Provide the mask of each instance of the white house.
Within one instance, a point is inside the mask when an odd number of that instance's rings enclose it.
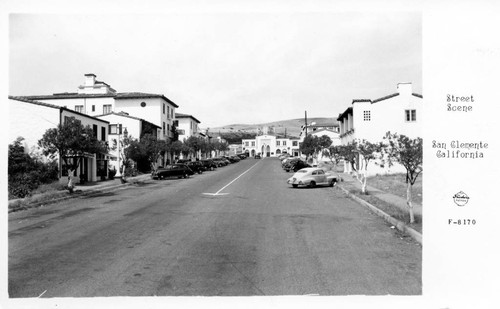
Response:
[[[402,134],[412,138],[422,137],[422,125],[423,95],[412,92],[412,83],[399,83],[397,86],[397,92],[374,100],[366,99],[356,99],[352,101],[352,106],[346,109],[337,119],[340,125],[340,134],[341,144],[345,145],[355,140],[366,140],[374,143],[383,141],[383,138],[387,132]],[[383,168],[373,166],[369,166],[370,174],[396,172],[401,172],[405,170],[400,166],[394,166],[389,170],[387,166]]]
[[[339,124],[337,123],[328,123],[316,124],[314,121],[313,123],[301,126],[301,132],[299,133],[299,137],[301,142],[303,141],[307,132],[307,135],[313,134],[317,136],[322,136],[317,134],[322,131],[327,135],[332,138],[333,142],[333,138],[337,139],[339,134],[331,134],[334,133],[338,133],[339,131]]]
[[[199,133],[202,133],[199,128],[200,121],[194,117],[195,116],[179,113],[175,113],[175,123],[177,130],[178,134],[178,139],[181,141],[190,137],[191,136],[199,136]]]
[[[109,126],[108,141],[111,148],[110,151],[111,155],[109,165],[118,171],[117,176],[121,176],[120,165],[121,167],[121,158],[119,155],[124,150],[120,148],[119,140],[122,140],[125,134],[135,139],[140,139],[145,134],[150,134],[154,136],[157,136],[161,129],[159,126],[140,118],[132,116],[124,112],[115,113],[114,111],[110,113],[96,116],[97,119],[102,119],[109,122]]]
[[[399,83],[397,86],[397,92],[374,100],[364,99],[356,99],[352,101],[352,106],[346,109],[337,119],[340,125],[340,136],[342,144],[346,144],[355,139],[364,139],[373,142],[378,142],[382,140],[387,131],[395,132],[406,135],[410,137],[416,137],[421,136],[422,124],[422,94],[412,93],[412,83]]]
[[[27,151],[35,153],[41,153],[38,142],[46,131],[51,128],[56,128],[59,124],[63,124],[68,117],[72,117],[78,120],[85,126],[90,126],[99,140],[108,141],[108,134],[109,122],[104,120],[100,119],[62,107],[51,104],[29,100],[19,97],[9,96],[9,139],[11,142],[20,137],[24,137],[24,146]],[[108,166],[109,154],[100,153],[98,154],[89,154],[84,157],[78,158],[70,158],[70,160],[81,160],[79,167],[72,176],[78,177],[83,181],[96,181],[108,176]],[[60,177],[67,176],[63,160],[57,158],[59,162]]]

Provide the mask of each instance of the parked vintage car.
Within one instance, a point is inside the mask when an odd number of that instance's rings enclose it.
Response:
[[[186,165],[194,172],[200,174],[201,174],[208,169],[207,168],[202,162],[203,161],[191,161],[186,163]]]
[[[213,158],[212,160],[217,166],[218,167],[226,166],[226,165],[230,164],[230,162],[224,158],[220,157],[216,158]]]
[[[191,175],[195,174],[194,173],[187,165],[183,164],[173,164],[171,165],[167,165],[167,166],[163,168],[159,168],[155,171],[152,172],[152,178],[155,179],[162,179],[170,177],[187,178]]]
[[[296,188],[299,186],[303,186],[314,187],[318,185],[326,185],[331,187],[335,186],[339,179],[337,175],[330,172],[326,172],[320,168],[304,168],[299,170],[291,177],[287,181],[287,183],[292,185],[292,187]]]
[[[235,156],[230,156],[225,158],[228,159],[231,163],[235,163],[240,161],[241,160],[238,156],[234,155]]]
[[[300,160],[300,158],[296,157],[288,157],[281,160],[282,169],[283,167],[285,170],[285,166],[291,162],[295,160]]]
[[[261,155],[259,154],[257,154],[253,157],[256,159],[261,159]]]
[[[199,161],[202,163],[206,170],[210,170],[212,171],[218,167],[218,164],[212,159],[206,159]]]
[[[300,160],[298,160],[291,164],[287,171],[288,172],[292,171],[295,172],[299,171],[301,169],[311,167],[313,167],[304,161]]]

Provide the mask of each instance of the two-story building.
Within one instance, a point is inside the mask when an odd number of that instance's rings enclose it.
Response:
[[[110,167],[117,171],[116,177],[121,177],[121,172],[120,168],[122,159],[120,155],[123,151],[123,147],[119,141],[123,141],[124,137],[127,136],[132,138],[139,139],[147,134],[157,137],[162,128],[150,122],[140,118],[132,116],[124,112],[115,113],[115,112],[96,116],[96,118],[104,120],[110,123],[108,136],[108,140],[110,148]]]
[[[374,143],[381,142],[388,131],[408,136],[414,138],[422,136],[422,121],[423,95],[412,92],[412,83],[399,83],[397,86],[397,92],[374,100],[368,99],[356,99],[352,101],[352,105],[337,117],[340,127],[340,134],[341,144],[345,145],[355,140],[366,140]],[[390,171],[386,165],[383,170],[379,167],[369,167],[371,174],[405,171],[399,166],[393,166]]]
[[[338,116],[341,143],[346,144],[356,139],[377,142],[382,141],[387,131],[396,132],[411,137],[416,137],[421,136],[422,124],[421,118],[422,112],[422,95],[412,92],[412,83],[399,83],[397,86],[397,92],[374,100],[366,99],[354,99],[351,106]]]
[[[191,115],[180,113],[175,113],[175,119],[174,123],[176,126],[178,134],[178,140],[182,141],[192,136],[199,136],[199,133],[202,133],[199,128],[200,121]]]
[[[102,141],[108,141],[109,127],[109,122],[105,120],[94,117],[63,107],[47,103],[30,100],[20,97],[9,96],[9,138],[11,142],[19,137],[23,137],[25,150],[34,153],[42,153],[37,143],[48,129],[55,128],[64,123],[69,118],[74,118],[80,122],[83,126],[88,126],[93,129],[95,136]],[[82,181],[96,181],[108,177],[108,161],[111,156],[107,153],[90,153],[80,157],[75,157],[67,158],[69,161],[80,160],[79,168],[74,172],[72,176],[77,177]],[[59,155],[56,159],[59,163],[60,179],[68,175],[63,161]]]

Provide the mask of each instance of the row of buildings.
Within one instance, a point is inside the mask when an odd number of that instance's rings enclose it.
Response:
[[[336,122],[319,124],[313,123],[302,126],[302,130],[298,138],[282,138],[268,133],[265,127],[262,134],[253,139],[242,139],[241,151],[254,155],[258,153],[264,156],[278,156],[283,153],[288,153],[294,156],[300,156],[299,148],[306,135],[320,136],[325,135],[329,136],[333,145],[345,145],[355,140],[366,140],[372,142],[380,142],[388,131],[394,133],[403,134],[414,139],[421,136],[422,124],[421,114],[423,95],[413,92],[412,83],[399,83],[395,92],[386,96],[374,99],[356,99],[352,100],[351,106],[337,116]],[[370,168],[375,173],[381,172],[376,168]],[[389,167],[385,165],[386,173]]]
[[[177,112],[178,105],[163,95],[159,94],[136,92],[118,92],[107,83],[97,80],[95,74],[85,74],[84,83],[74,92],[56,93],[49,95],[9,96],[9,137],[12,142],[18,137],[23,137],[25,149],[31,152],[39,151],[37,143],[47,129],[56,127],[70,117],[77,118],[83,125],[92,127],[96,137],[110,145],[119,145],[118,141],[126,134],[137,139],[148,133],[162,140],[184,139],[193,136],[210,139],[208,132],[201,130],[199,126],[201,122],[194,116]],[[379,142],[388,130],[412,137],[421,136],[421,125],[422,95],[412,92],[412,83],[398,83],[396,92],[377,99],[353,99],[350,107],[338,115],[337,122],[320,124],[312,123],[303,126],[299,137],[282,137],[274,134],[265,127],[254,139],[243,139],[240,144],[230,145],[232,153],[246,153],[251,156],[259,154],[265,157],[271,157],[286,153],[296,156],[300,155],[300,145],[306,135],[329,136],[335,146],[345,144],[357,139]],[[94,181],[108,177],[109,166],[119,171],[120,162],[119,147],[115,147],[107,153],[99,154],[88,154],[80,158],[71,158],[82,162],[73,176],[79,177],[84,181]],[[158,162],[161,166],[169,160],[165,156]],[[64,173],[65,169],[62,165],[60,170]]]
[[[161,94],[134,92],[118,92],[107,83],[97,80],[95,74],[85,74],[84,83],[78,87],[76,92],[55,93],[51,95],[9,96],[9,137],[12,142],[19,137],[24,137],[24,146],[27,151],[34,152],[40,151],[37,144],[47,129],[56,127],[70,117],[77,119],[84,125],[93,128],[95,136],[100,140],[108,142],[110,146],[119,144],[119,140],[126,134],[134,138],[139,138],[146,134],[150,134],[162,140],[171,140],[175,138],[182,140],[191,136],[210,138],[199,127],[200,121],[191,115],[176,112],[178,105]],[[83,181],[95,181],[108,177],[109,167],[114,168],[119,172],[120,160],[119,147],[114,147],[109,153],[97,154],[88,154],[80,158],[72,158],[72,160],[81,160],[81,164],[73,176],[79,177]],[[165,164],[168,158],[164,157],[159,164]],[[65,168],[61,166],[61,178],[64,174]]]

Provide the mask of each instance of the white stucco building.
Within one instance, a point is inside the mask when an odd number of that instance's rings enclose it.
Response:
[[[422,94],[412,93],[412,83],[399,83],[397,86],[397,92],[374,100],[366,99],[356,99],[352,101],[352,106],[346,109],[337,119],[339,122],[341,143],[346,144],[356,139],[377,142],[381,141],[388,130],[394,133],[403,134],[413,138],[421,136],[423,99]]]
[[[121,176],[120,165],[121,167],[121,157],[118,155],[123,152],[123,148],[119,145],[118,141],[123,139],[125,133],[126,134],[135,139],[140,139],[145,134],[150,134],[157,137],[162,128],[150,122],[140,118],[132,116],[124,112],[115,113],[114,111],[110,113],[96,116],[96,118],[105,120],[110,123],[109,127],[108,140],[110,148],[110,160],[109,165],[118,171],[117,176]]]
[[[345,145],[355,140],[366,140],[374,143],[383,141],[383,138],[387,132],[402,134],[411,138],[422,137],[422,125],[423,95],[412,92],[412,83],[399,83],[397,86],[397,92],[374,100],[368,99],[356,99],[352,101],[352,106],[346,109],[337,119],[340,125],[340,134],[341,144]],[[406,171],[402,166],[396,165],[390,168],[386,165],[383,169],[375,163],[370,163],[368,170],[370,175],[381,173],[397,173]],[[351,172],[347,168],[345,172]]]
[[[23,137],[25,150],[34,153],[42,153],[37,143],[48,129],[55,128],[69,117],[75,118],[85,126],[90,126],[99,140],[104,141],[108,140],[108,133],[109,122],[105,120],[97,118],[62,107],[51,104],[29,100],[19,97],[14,97],[10,96],[8,100],[9,102],[9,132],[8,130],[9,141],[12,142],[19,137]],[[107,154],[89,154],[84,157],[78,158],[72,158],[69,160],[81,160],[79,167],[72,176],[80,178],[84,181],[96,181],[108,176],[108,165],[109,155]],[[63,161],[58,156],[60,178],[67,176]]]
[[[118,92],[105,82],[97,81],[95,73],[84,74],[85,78],[83,85],[78,87],[77,92],[72,92],[57,93],[50,95],[38,95],[22,96],[25,98],[68,108],[68,109],[92,116],[107,114],[113,112],[117,113],[121,112],[125,112],[132,116],[143,119],[156,125],[162,128],[157,138],[166,140],[174,137],[173,124],[175,117],[175,109],[179,106],[161,94],[137,92]]]
[[[179,113],[175,113],[175,122],[177,129],[178,135],[179,133],[178,139],[181,141],[190,137],[191,136],[199,136],[199,133],[202,133],[199,128],[200,121],[194,117],[195,116]]]
[[[264,128],[263,133],[265,134],[256,136],[255,139],[242,139],[242,152],[246,153],[250,156],[254,156],[259,153],[262,157],[275,157],[285,153],[295,156],[299,156],[299,138],[292,138],[294,137],[286,138],[280,137],[271,134],[267,134],[267,128]]]

